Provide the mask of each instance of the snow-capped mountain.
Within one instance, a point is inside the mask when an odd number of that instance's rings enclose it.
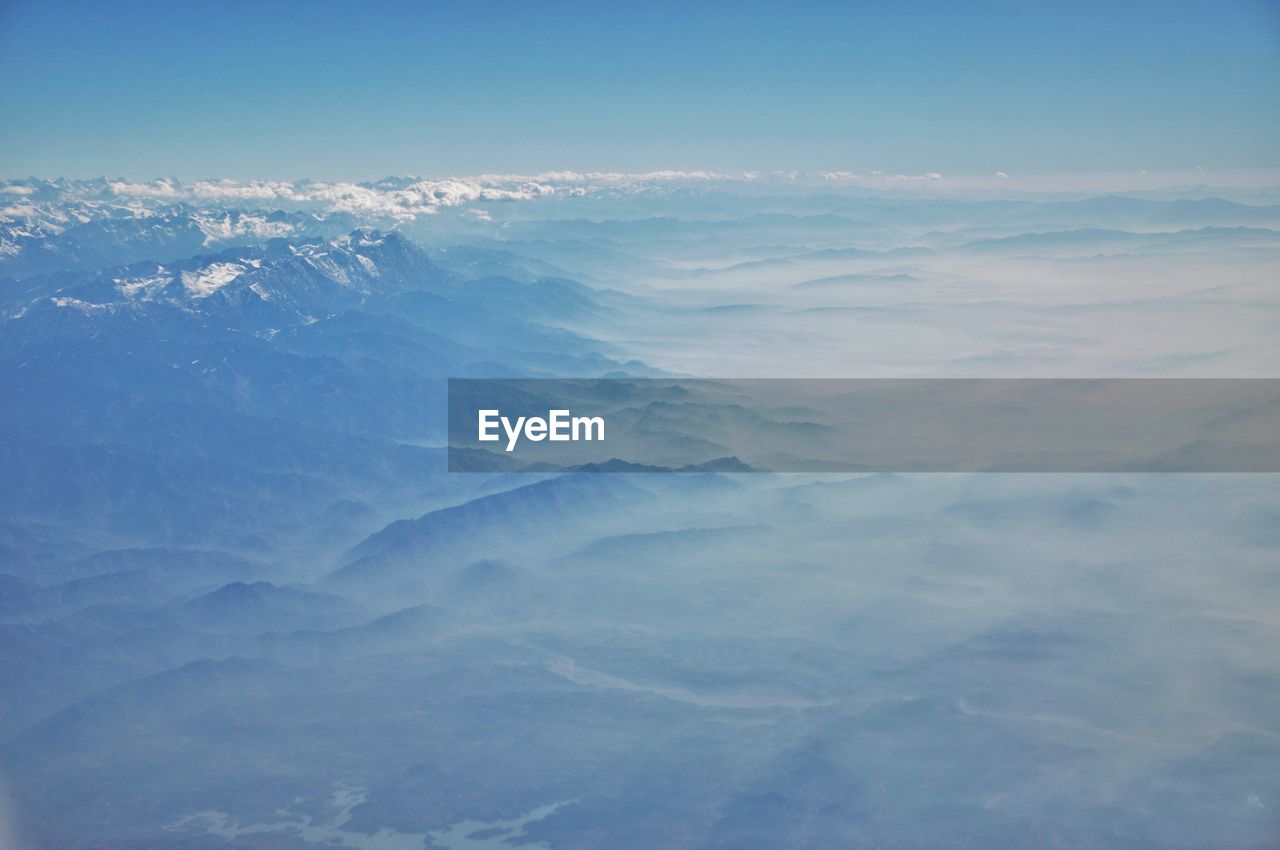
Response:
[[[82,271],[147,259],[174,260],[234,245],[253,245],[275,238],[335,235],[351,229],[355,221],[344,214],[324,215],[278,210],[252,211],[222,207],[201,207],[179,204],[155,208],[97,203],[36,202],[12,205],[0,211],[0,277],[22,278],[65,271]]]
[[[128,262],[86,272],[71,270],[6,282],[0,291],[0,429],[6,483],[0,509],[43,522],[70,522],[83,532],[145,533],[153,539],[190,542],[224,540],[232,528],[240,535],[351,501],[356,521],[371,511],[360,495],[423,487],[438,455],[403,443],[438,445],[444,440],[443,380],[447,375],[605,373],[620,369],[603,344],[572,330],[576,317],[607,313],[618,296],[560,278],[475,276],[443,268],[402,235],[361,229],[331,237],[271,238],[209,252],[202,230],[196,254],[171,260]]]

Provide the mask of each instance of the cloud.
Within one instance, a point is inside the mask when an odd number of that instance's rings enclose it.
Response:
[[[404,220],[478,202],[526,201],[558,195],[579,196],[606,190],[641,192],[655,190],[672,184],[756,179],[756,174],[725,174],[707,171],[662,170],[642,173],[557,171],[531,175],[494,174],[440,179],[385,180],[374,184],[349,182],[204,180],[188,185],[167,178],[148,182],[111,181],[108,185],[109,193],[121,198],[214,201],[274,201],[302,205],[318,205],[327,211],[376,216]]]
[[[468,208],[478,203],[525,202],[554,197],[658,193],[713,184],[736,185],[829,186],[840,189],[942,194],[1131,191],[1195,185],[1229,188],[1274,188],[1280,185],[1280,173],[1274,170],[1242,172],[1208,172],[1198,167],[1179,172],[1138,171],[1086,174],[1010,175],[1005,172],[944,177],[938,172],[885,174],[878,169],[860,173],[852,170],[747,172],[667,169],[643,172],[549,171],[528,175],[494,173],[438,179],[403,177],[367,182],[304,180],[201,180],[188,184],[169,178],[141,182],[110,180],[105,187],[90,180],[57,186],[58,197],[95,204],[106,200],[142,216],[159,204],[186,201],[198,205],[259,203],[262,208],[311,210],[322,213],[345,213],[373,219],[407,221],[453,208]],[[0,212],[0,218],[42,220],[56,205],[40,203],[39,209],[14,206]],[[0,187],[0,193],[27,197],[45,189],[14,183]],[[50,218],[47,227],[63,226],[64,222]]]
[[[108,189],[112,194],[126,197],[149,198],[177,198],[183,196],[186,190],[174,181],[167,179],[158,179],[147,183],[133,183],[125,181],[108,181]]]
[[[292,183],[285,181],[252,181],[244,183],[224,179],[217,181],[199,181],[191,187],[192,194],[197,198],[216,199],[249,200],[289,199],[295,198]]]

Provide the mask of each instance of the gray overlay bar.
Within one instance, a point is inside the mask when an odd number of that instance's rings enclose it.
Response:
[[[1272,379],[838,379],[450,379],[448,469],[455,472],[683,472],[706,471],[821,472],[1280,472],[1280,380]],[[538,436],[539,427],[521,428],[513,446],[506,429],[490,415],[498,440],[479,440],[481,410],[498,411],[511,427],[521,420],[558,420],[560,441]],[[602,418],[603,440],[587,426]],[[579,418],[577,440],[572,439],[572,418]]]

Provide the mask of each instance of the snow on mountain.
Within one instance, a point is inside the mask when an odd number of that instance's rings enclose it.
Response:
[[[343,181],[209,180],[186,183],[168,177],[143,183],[121,179],[80,181],[16,181],[0,188],[0,221],[44,222],[43,234],[56,233],[48,225],[66,228],[71,217],[82,223],[99,218],[138,215],[179,204],[208,209],[230,204],[241,211],[239,221],[230,220],[225,213],[197,218],[199,226],[212,240],[227,239],[246,233],[266,238],[286,235],[278,223],[245,212],[253,209],[307,211],[324,214],[347,214],[387,221],[407,221],[445,209],[483,202],[525,201],[556,196],[574,197],[605,192],[641,192],[712,181],[754,179],[749,175],[730,175],[698,171],[664,171],[644,173],[580,172],[561,171],[532,175],[482,175],[439,179],[391,178],[369,183]],[[54,207],[62,208],[63,218],[54,213]]]
[[[261,239],[287,237],[299,229],[295,223],[275,217],[238,212],[225,212],[219,216],[200,214],[193,215],[193,219],[201,231],[206,235],[205,244],[210,245],[244,236],[250,236]]]
[[[237,278],[245,271],[246,266],[233,262],[221,262],[210,264],[197,271],[186,271],[180,272],[180,278],[185,289],[194,298],[206,297]]]

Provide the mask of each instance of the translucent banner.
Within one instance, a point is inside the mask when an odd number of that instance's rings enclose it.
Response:
[[[981,472],[1280,472],[1280,379],[1113,379],[1091,380],[1008,379],[792,379],[723,380],[697,379],[450,379],[448,469],[453,472]]]

